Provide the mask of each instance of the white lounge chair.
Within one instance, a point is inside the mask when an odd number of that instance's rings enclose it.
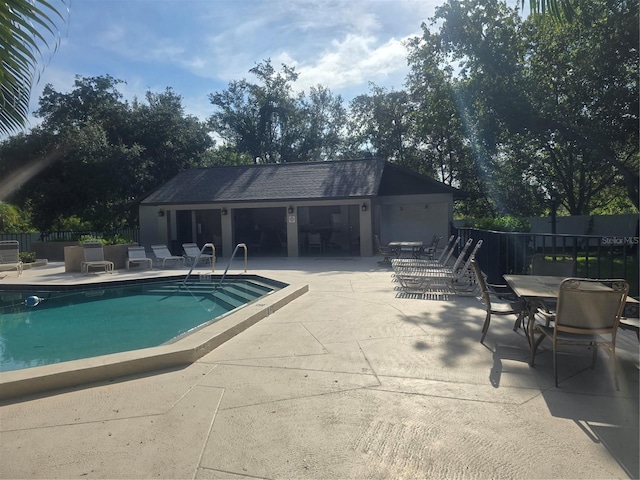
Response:
[[[114,263],[104,259],[104,251],[102,243],[98,241],[99,242],[85,242],[83,246],[84,250],[84,261],[81,262],[81,272],[87,274],[88,274],[91,268],[95,267],[104,269],[105,273],[112,273],[114,269]]]
[[[23,263],[19,257],[19,242],[16,240],[7,240],[3,241],[0,241],[0,270],[11,270],[16,269],[18,277],[22,273],[23,267]]]
[[[161,264],[162,268],[165,268],[165,263],[168,261],[173,262],[184,265],[185,259],[181,256],[175,256],[171,254],[166,245],[162,244],[160,245],[152,245],[151,247],[155,257],[157,261]]]
[[[397,268],[394,264],[395,260],[391,262],[395,272],[395,277],[405,291],[423,293],[435,286],[445,289],[450,292],[459,294],[472,292],[476,287],[473,273],[471,270],[471,261],[475,256],[484,241],[479,240],[465,261],[464,254],[472,241],[470,238],[465,245],[465,247],[452,267],[438,267],[440,268],[429,267]]]
[[[433,260],[413,259],[392,259],[392,265],[396,278],[409,277],[421,277],[427,272],[436,270],[441,274],[450,274],[458,270],[461,266],[469,249],[473,243],[473,239],[469,238],[466,242],[452,266],[449,265],[449,260],[454,250],[453,245],[443,262]]]
[[[211,265],[213,262],[213,255],[209,254],[201,253],[201,250],[196,243],[183,243],[182,246],[185,254],[185,258],[196,267],[197,262],[201,260],[208,261]]]
[[[452,235],[449,240],[449,244],[445,247],[437,258],[431,259],[396,258],[391,261],[394,266],[394,270],[397,268],[413,268],[417,267],[422,268],[447,268],[450,260],[455,250],[461,239],[458,236],[454,241],[454,236]],[[459,256],[464,256],[466,253],[472,242],[468,240],[461,251]]]
[[[126,261],[126,267],[128,271],[131,264],[140,264],[144,265],[147,264],[149,269],[153,268],[152,267],[152,259],[147,257],[145,249],[143,246],[129,246],[128,249],[128,257]]]

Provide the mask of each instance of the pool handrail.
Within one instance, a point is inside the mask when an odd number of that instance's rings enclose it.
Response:
[[[216,256],[215,245],[212,243],[205,243],[201,249],[198,255],[194,260],[192,265],[188,273],[182,283],[184,286],[191,275],[193,270],[197,264],[205,248],[209,247],[212,248],[212,263],[211,261],[212,269],[212,274],[215,268]],[[245,269],[246,272],[246,266]]]
[[[217,287],[216,288],[220,286],[224,280],[226,276],[232,262],[237,252],[238,248],[242,247],[244,250],[244,272],[247,273],[247,258],[248,254],[247,247],[245,243],[240,243],[236,245],[236,246],[233,252],[226,268],[223,274]]]

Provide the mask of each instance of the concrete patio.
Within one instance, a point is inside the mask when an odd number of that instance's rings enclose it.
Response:
[[[389,269],[378,265],[375,258],[250,258],[249,272],[293,284],[309,285],[309,291],[188,366],[4,401],[0,406],[0,478],[195,478],[199,479],[284,478],[639,478],[639,353],[636,335],[620,330],[617,344],[620,390],[616,391],[605,353],[600,356],[595,370],[589,369],[590,351],[576,348],[559,360],[560,388],[553,386],[552,353],[545,347],[538,356],[535,369],[528,366],[529,347],[522,331],[514,332],[512,317],[494,317],[484,345],[478,342],[485,311],[476,297],[409,298],[397,290]],[[143,273],[121,271],[85,276],[63,273],[63,266],[54,264],[4,276],[0,283],[70,282],[130,278]],[[230,272],[240,273],[239,261]]]

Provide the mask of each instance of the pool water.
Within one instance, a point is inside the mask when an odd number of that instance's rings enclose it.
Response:
[[[0,371],[9,371],[161,345],[212,322],[230,311],[274,291],[274,287],[248,280],[230,280],[219,286],[216,282],[192,282],[182,286],[182,281],[168,281],[87,290],[56,292],[0,292]]]

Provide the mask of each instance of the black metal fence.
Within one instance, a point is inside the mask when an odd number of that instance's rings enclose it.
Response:
[[[504,274],[529,274],[531,258],[535,253],[544,253],[551,256],[555,254],[570,255],[576,260],[577,268],[576,276],[591,278],[624,278],[629,282],[631,295],[637,297],[639,293],[639,237],[611,237],[580,235],[507,232],[488,231],[470,228],[461,228],[457,231],[465,242],[470,237],[476,241],[482,239],[483,245],[476,255],[478,262],[491,283],[502,283]],[[35,241],[74,241],[86,235],[103,238],[120,237],[139,244],[139,228],[131,228],[103,232],[93,231],[62,231],[35,233],[0,234],[0,240],[19,240],[21,251],[31,251],[31,244]]]
[[[0,240],[18,240],[21,251],[31,251],[32,242],[43,241],[47,242],[76,241],[83,237],[88,236],[99,238],[110,238],[119,237],[139,244],[139,228],[127,228],[107,231],[63,231],[41,232],[26,233],[4,234],[0,234]]]
[[[631,296],[638,296],[639,270],[638,254],[639,250],[639,237],[611,237],[580,235],[529,233],[488,231],[469,228],[459,228],[459,235],[465,240],[472,237],[476,241],[482,239],[483,245],[476,256],[479,264],[491,283],[503,283],[502,274],[529,274],[532,255],[536,253],[543,253],[550,256],[557,255],[570,255],[576,260],[577,270],[576,275],[585,278],[625,278],[629,283]]]

